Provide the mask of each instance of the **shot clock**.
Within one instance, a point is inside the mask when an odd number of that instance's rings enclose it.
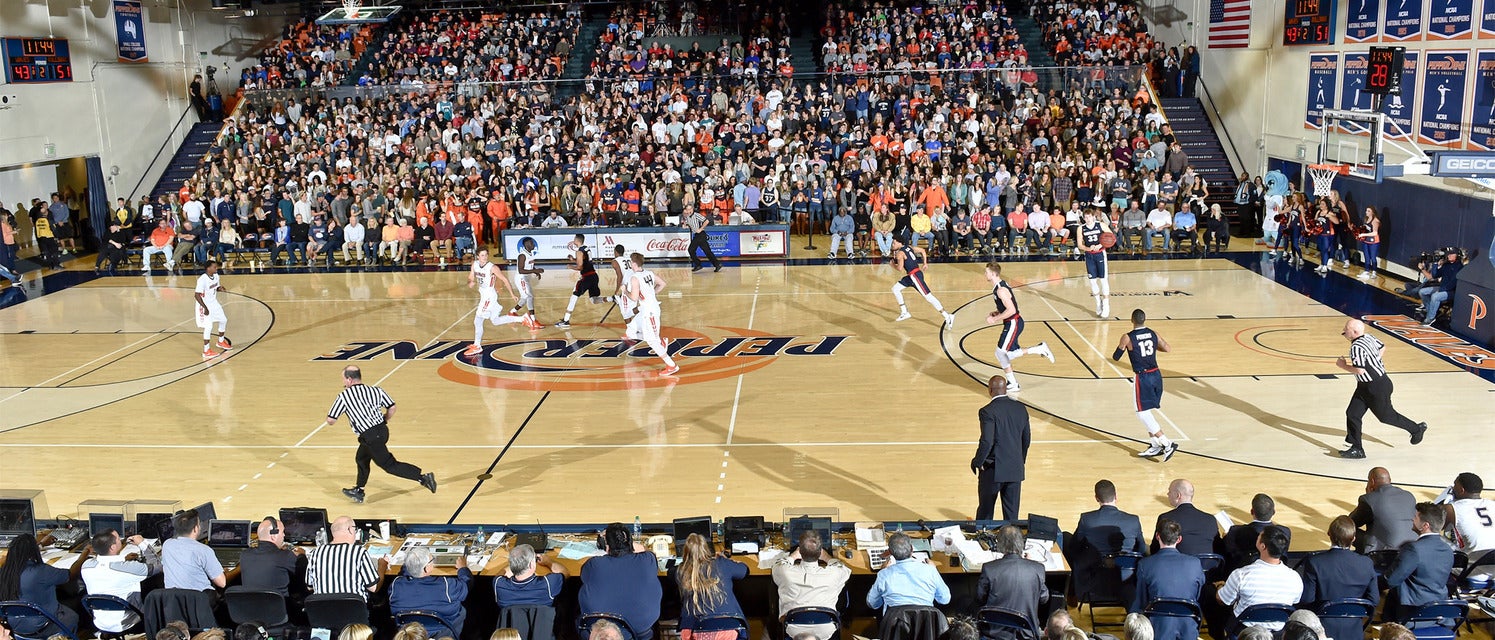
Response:
[[[37,38],[2,38],[0,42],[3,46],[6,81],[13,84],[34,83],[69,82],[73,80],[69,44],[66,39]]]
[[[1366,77],[1366,92],[1375,95],[1399,95],[1404,65],[1405,47],[1396,47],[1376,46],[1369,49]]]

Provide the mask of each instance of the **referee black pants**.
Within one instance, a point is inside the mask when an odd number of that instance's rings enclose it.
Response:
[[[386,423],[381,423],[366,430],[358,436],[359,447],[356,454],[357,470],[357,487],[364,487],[368,481],[371,461],[389,474],[409,480],[419,482],[422,474],[419,468],[411,464],[399,462],[388,449],[389,430]]]
[[[1396,411],[1392,405],[1391,400],[1393,385],[1389,377],[1384,375],[1371,382],[1359,382],[1346,410],[1347,424],[1346,442],[1353,448],[1362,448],[1362,422],[1367,409],[1382,423],[1402,429],[1410,433],[1416,432],[1418,424]]]
[[[720,268],[720,261],[714,254],[709,244],[708,234],[705,231],[693,234],[688,250],[693,268],[700,268],[701,262],[697,255],[697,248],[703,251],[706,259],[712,263],[713,267]]]
[[[1020,500],[1021,482],[1002,482],[980,481],[978,485],[978,504],[975,520],[993,520],[995,513],[995,508],[999,497],[1002,511],[1002,520],[1012,521],[1018,519]]]

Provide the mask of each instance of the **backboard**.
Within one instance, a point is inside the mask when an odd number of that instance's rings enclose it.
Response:
[[[1410,142],[1398,142],[1397,137],[1408,138],[1396,121],[1377,111],[1359,110],[1325,109],[1322,114],[1323,123],[1317,159],[1319,163],[1348,165],[1348,176],[1380,183],[1384,178],[1428,173],[1430,159],[1424,151]]]
[[[398,5],[382,6],[359,6],[355,3],[344,2],[343,6],[336,7],[316,19],[317,25],[363,24],[387,22],[404,8]]]

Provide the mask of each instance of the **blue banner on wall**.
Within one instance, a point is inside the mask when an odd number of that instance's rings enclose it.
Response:
[[[1429,40],[1457,40],[1473,38],[1474,0],[1430,0],[1427,34]]]
[[[1464,109],[1468,77],[1469,51],[1426,51],[1428,59],[1424,66],[1422,81],[1423,100],[1418,120],[1417,143],[1427,145],[1435,145],[1447,148],[1462,148],[1464,136],[1461,130],[1464,120]]]
[[[1383,34],[1383,39],[1389,41],[1397,41],[1420,40],[1422,36],[1423,14],[1423,0],[1386,0],[1386,10]]]
[[[1387,95],[1382,103],[1382,112],[1388,115],[1385,134],[1389,138],[1402,141],[1409,141],[1413,140],[1414,124],[1414,109],[1417,93],[1417,82],[1416,84],[1419,53],[1409,51],[1404,54],[1404,69],[1400,95]],[[1393,127],[1392,123],[1396,124],[1400,129]]]
[[[116,26],[118,61],[133,63],[148,62],[148,57],[145,39],[145,25],[141,0],[113,0],[113,9]]]
[[[1495,51],[1485,50],[1478,52],[1474,69],[1474,102],[1470,119],[1470,148],[1484,150],[1495,150]]]
[[[1482,10],[1480,13],[1480,37],[1495,37],[1495,0],[1484,0]]]
[[[1365,90],[1369,63],[1368,53],[1345,53],[1341,81],[1342,91],[1340,95],[1338,108],[1346,110],[1355,109],[1369,110],[1372,105],[1372,95]],[[1342,132],[1365,134],[1369,133],[1369,126],[1358,130],[1341,127]]]
[[[1310,55],[1310,70],[1308,79],[1307,106],[1305,128],[1318,130],[1322,127],[1322,110],[1334,108],[1339,61],[1339,53],[1315,53]]]
[[[1381,3],[1377,0],[1351,0],[1347,9],[1347,22],[1345,32],[1345,42],[1350,43],[1375,41],[1379,33]]]

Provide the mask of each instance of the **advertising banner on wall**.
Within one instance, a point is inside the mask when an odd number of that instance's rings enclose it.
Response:
[[[119,62],[134,63],[148,62],[148,56],[145,41],[145,25],[141,0],[113,0],[113,10],[116,26],[117,54]]]
[[[1468,79],[1469,51],[1434,51],[1425,51],[1426,58],[1421,83],[1423,98],[1418,120],[1417,144],[1441,146],[1447,148],[1463,148],[1463,135],[1464,109]]]
[[[1427,36],[1429,40],[1456,40],[1469,39],[1473,37],[1474,0],[1430,0],[1428,15]]]
[[[1422,39],[1424,9],[1422,0],[1386,0],[1386,8],[1383,32],[1383,41],[1409,41]]]
[[[688,257],[691,237],[688,231],[682,228],[637,229],[626,228],[579,228],[575,229],[535,229],[506,231],[503,235],[503,257],[510,261],[517,259],[520,244],[524,238],[533,238],[537,247],[535,254],[537,261],[567,260],[571,253],[567,247],[577,233],[582,233],[586,244],[591,248],[594,260],[601,261],[613,257],[615,245],[623,245],[626,254],[640,253],[649,259],[679,259]],[[714,254],[720,258],[741,257],[782,257],[788,254],[787,228],[775,225],[755,225],[751,226],[714,226],[707,229],[708,242]]]
[[[1348,3],[1347,12],[1347,20],[1344,39],[1346,43],[1373,42],[1378,39],[1380,23],[1380,13],[1381,3],[1373,0],[1352,0]]]
[[[1344,53],[1341,82],[1342,90],[1339,97],[1339,109],[1347,110],[1356,109],[1369,110],[1372,105],[1372,95],[1365,90],[1369,63],[1369,54],[1361,53]],[[1340,121],[1336,128],[1345,133],[1368,134],[1370,126],[1358,129],[1354,126],[1345,126],[1349,121]]]
[[[1387,95],[1382,104],[1382,112],[1388,115],[1385,134],[1388,138],[1403,141],[1413,140],[1415,102],[1418,91],[1415,80],[1419,77],[1417,73],[1419,53],[1409,51],[1404,54],[1404,69],[1400,95]],[[1396,124],[1400,129],[1393,127],[1392,123]]]
[[[1479,15],[1479,27],[1480,37],[1485,38],[1495,38],[1495,0],[1483,0],[1483,5]]]
[[[1478,50],[1474,68],[1473,91],[1474,97],[1472,111],[1470,115],[1470,148],[1482,150],[1495,150],[1495,50]]]
[[[1305,128],[1320,130],[1323,122],[1322,110],[1334,108],[1339,61],[1339,53],[1314,53],[1310,55]]]

